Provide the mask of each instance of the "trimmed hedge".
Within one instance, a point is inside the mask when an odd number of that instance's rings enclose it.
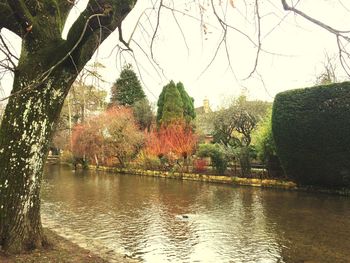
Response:
[[[273,107],[272,120],[272,129],[278,155],[281,161],[286,174],[300,184],[333,187],[343,187],[350,186],[350,82],[341,83],[302,89],[292,90],[280,93],[276,96]]]

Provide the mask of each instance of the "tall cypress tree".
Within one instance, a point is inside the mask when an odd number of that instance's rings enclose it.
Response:
[[[133,105],[134,103],[142,99],[146,98],[145,94],[143,90],[140,82],[136,74],[133,70],[131,64],[126,64],[121,72],[119,77],[114,84],[111,89],[111,93],[112,93],[110,102],[112,105],[116,104],[120,105],[129,106]]]
[[[172,80],[168,85],[164,86],[157,103],[158,108],[157,113],[157,125],[166,125],[170,123],[175,121],[184,120],[188,123],[195,118],[195,114],[193,102],[195,100],[189,96],[185,90],[183,84],[180,82],[176,84]]]
[[[180,93],[183,103],[183,110],[184,118],[188,124],[190,122],[196,117],[196,114],[194,108],[194,98],[189,96],[187,92],[185,90],[184,86],[182,82],[178,82],[176,85],[177,88]]]

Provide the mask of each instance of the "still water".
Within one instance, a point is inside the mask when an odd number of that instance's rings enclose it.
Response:
[[[93,172],[74,172],[69,168],[57,166],[47,166],[43,189],[42,217],[45,224],[54,229],[72,231],[87,240],[97,242],[108,248],[110,253],[116,252],[123,253],[146,262],[306,262],[350,262],[350,198],[318,194],[302,193],[246,187],[236,187],[187,181],[119,175]],[[181,218],[185,214],[189,218]]]

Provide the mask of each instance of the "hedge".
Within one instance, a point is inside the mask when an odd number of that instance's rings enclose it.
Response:
[[[300,184],[331,187],[343,187],[350,186],[350,82],[334,84],[287,91],[277,94],[274,101],[272,117],[272,127],[273,135],[276,145],[276,150],[286,174]]]

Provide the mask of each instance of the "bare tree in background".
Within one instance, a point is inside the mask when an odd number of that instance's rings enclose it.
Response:
[[[322,68],[320,74],[316,76],[316,84],[319,85],[324,85],[328,84],[335,83],[338,81],[337,76],[336,69],[337,71],[336,58],[337,57],[331,56],[327,53],[325,53],[325,57],[323,62],[322,64]]]

